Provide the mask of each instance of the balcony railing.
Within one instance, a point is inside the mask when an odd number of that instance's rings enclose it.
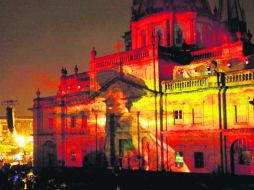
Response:
[[[210,87],[215,87],[218,85],[216,76],[209,76],[211,77],[206,76],[205,77],[192,79],[188,79],[180,81],[163,81],[162,85],[164,90],[164,92],[177,92],[190,91],[195,90],[202,89]]]
[[[216,76],[204,76],[200,78],[187,79],[179,81],[163,81],[162,83],[163,91],[166,92],[179,92],[196,90],[201,89],[215,87],[217,87],[223,83],[220,81],[218,81],[218,77]],[[226,73],[225,80],[225,85],[228,86],[251,85],[249,84],[254,85],[254,69],[250,69],[252,70],[246,70],[229,73]]]
[[[237,56],[242,55],[243,49],[242,43],[239,41],[236,42],[231,44],[226,44],[218,47],[206,49],[195,51],[191,53],[192,56],[195,61],[201,61],[205,59],[228,58],[228,57],[232,58],[237,57]]]
[[[245,70],[231,73],[227,74],[226,79],[226,85],[229,86],[241,85],[250,84],[254,84],[254,69],[250,69],[252,70]]]
[[[110,68],[119,66],[120,63],[130,64],[139,60],[142,60],[142,62],[147,59],[151,58],[152,54],[152,47],[146,47],[148,48],[137,49],[125,52],[118,53],[102,57],[97,58],[92,62],[95,64],[95,68],[97,69],[106,68]]]

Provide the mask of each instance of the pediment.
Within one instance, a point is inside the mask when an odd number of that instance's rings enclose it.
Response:
[[[148,88],[144,81],[132,75],[128,74],[116,74],[112,79],[104,81],[97,80],[100,86],[100,89],[91,96],[94,97],[98,97],[107,98],[110,94],[115,93],[119,93],[119,91],[123,94],[121,98],[126,99],[130,98],[134,99],[138,99],[142,97],[147,95],[156,93],[156,92]]]

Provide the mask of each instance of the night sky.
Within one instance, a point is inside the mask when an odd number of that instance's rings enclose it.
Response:
[[[117,41],[122,40],[121,36],[129,29],[131,13],[131,4],[132,0],[0,0],[0,101],[9,100],[19,100],[16,106],[16,115],[21,116],[32,115],[32,112],[26,109],[32,106],[37,88],[40,88],[42,97],[56,95],[57,87],[59,83],[60,73],[62,66],[66,67],[69,74],[73,74],[73,70],[76,64],[81,72],[89,70],[90,51],[94,46],[97,51],[97,55],[100,56],[116,52],[114,45]],[[254,0],[243,0],[244,2],[247,20],[250,30],[254,33]],[[5,116],[5,106],[0,103],[0,116]]]

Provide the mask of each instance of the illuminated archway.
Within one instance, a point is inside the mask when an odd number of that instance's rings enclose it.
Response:
[[[238,139],[233,142],[230,149],[230,155],[231,173],[234,174],[251,174],[251,165],[253,150],[253,142],[244,138],[240,138],[242,139]]]

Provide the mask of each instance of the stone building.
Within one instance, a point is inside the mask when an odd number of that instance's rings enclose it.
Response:
[[[73,167],[114,167],[118,165],[126,169],[163,170],[178,172],[196,172],[201,173],[224,172],[252,175],[254,171],[253,153],[254,101],[253,97],[254,85],[253,46],[250,33],[247,29],[244,12],[239,1],[228,0],[219,2],[219,7],[212,11],[208,0],[155,0],[133,0],[130,30],[124,34],[125,51],[97,58],[95,48],[91,52],[90,71],[85,73],[79,73],[77,66],[72,75],[67,75],[66,69],[62,67],[62,74],[58,91],[53,97],[40,97],[39,90],[34,101],[33,111],[34,115],[34,158],[36,167],[42,167],[62,165]]]

